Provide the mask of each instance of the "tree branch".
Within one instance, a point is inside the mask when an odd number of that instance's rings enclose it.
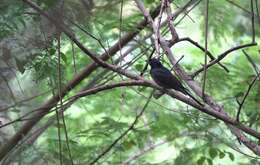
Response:
[[[260,72],[258,67],[256,65],[252,58],[251,58],[245,50],[242,50],[242,51],[247,58],[249,62],[250,62],[254,69],[257,75],[259,72]]]
[[[192,44],[200,49],[204,52],[206,51],[207,53],[207,54],[211,60],[215,60],[215,58],[209,50],[205,51],[207,50],[204,49],[206,48],[204,48],[196,42],[190,38],[188,37],[184,37],[186,38],[182,38],[177,41],[177,42],[186,41],[190,42]],[[229,71],[224,65],[219,62],[217,62],[226,72],[230,72]]]
[[[239,106],[236,119],[239,123],[239,116],[243,105],[251,89],[255,83],[258,78],[260,74],[260,71],[254,78],[249,85],[247,90],[243,97],[242,101],[237,103],[239,104]]]
[[[160,42],[163,49],[168,57],[170,61],[175,67],[174,67],[177,74],[185,80],[188,85],[192,88],[195,93],[201,97],[202,97],[202,90],[197,83],[190,78],[179,65],[175,65],[176,61],[169,47],[169,45],[164,38],[160,38]],[[231,122],[226,122],[231,130],[231,132],[235,134],[240,140],[241,142],[249,148],[256,154],[260,155],[260,147],[246,138],[240,131],[238,128],[251,135],[253,135],[252,134],[242,128],[239,123],[234,124],[233,121]],[[221,106],[215,103],[213,99],[209,96],[205,94],[205,100],[208,105],[214,110],[212,111],[208,111],[203,107],[195,107],[199,110],[208,114],[209,114],[213,115],[213,111],[215,113],[219,113],[219,119],[225,116],[225,117],[229,118],[228,114],[225,112]],[[249,44],[240,46],[230,49],[222,54],[218,59],[214,60],[215,64],[216,63],[226,56],[226,54],[227,54],[237,49],[254,44],[255,46],[255,43],[251,43],[253,44]],[[255,131],[256,135],[257,133],[257,139],[260,134],[260,133],[259,133]],[[142,10],[144,8],[138,8],[144,13],[146,12]],[[142,3],[139,0],[138,3]],[[233,127],[236,126],[237,128]]]
[[[210,67],[219,62],[227,56],[228,54],[233,52],[234,51],[244,48],[254,46],[258,44],[256,43],[248,43],[250,44],[246,44],[234,47],[224,52],[217,57],[219,58],[217,58],[209,63],[210,64],[207,64],[206,68],[208,69]],[[192,78],[193,76],[193,78],[197,76],[199,73],[203,71],[204,67],[204,66],[198,70],[191,75]]]
[[[255,43],[255,28],[254,13],[254,4],[253,0],[251,0],[251,18],[252,32],[252,43]],[[257,4],[256,5],[257,7]]]
[[[56,105],[59,100],[59,96],[55,95],[44,103],[39,109],[40,110],[34,119],[27,122],[20,128],[12,138],[1,147],[0,152],[0,160],[24,137],[41,118],[47,114],[50,110],[52,108]],[[98,66],[94,61],[93,63],[92,63],[86,67],[79,73],[63,88],[62,93],[62,97],[63,97],[71,90],[80,83],[83,79],[91,74]],[[122,48],[124,46],[136,36],[139,32],[141,30],[146,26],[147,22],[146,20],[142,20],[142,21],[138,23],[134,31],[128,33],[121,37],[121,44]],[[115,44],[106,51],[110,52],[107,54],[113,55],[120,49],[119,42]],[[32,6],[45,15],[48,15],[45,13],[38,7],[35,4],[28,0],[22,0],[27,4],[32,7]],[[103,53],[99,58],[105,61],[109,59],[111,57],[106,54],[108,53]],[[157,7],[151,14],[153,18],[157,15],[159,11],[159,7]],[[180,14],[179,10],[176,14],[176,15]],[[54,21],[56,20],[50,19]]]
[[[204,61],[203,76],[202,92],[202,97],[204,101],[205,95],[206,82],[207,76],[207,67],[206,69],[207,63],[207,58],[208,42],[208,12],[209,0],[206,0],[205,11],[205,54]]]

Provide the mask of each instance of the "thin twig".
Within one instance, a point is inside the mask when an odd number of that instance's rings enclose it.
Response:
[[[60,165],[64,164],[61,162],[63,162],[62,159],[63,161],[62,156],[62,151],[61,138],[60,123],[58,112],[57,108],[56,110],[56,116],[57,124],[57,128],[58,132],[57,130],[58,138],[58,144],[59,148],[58,146],[59,150],[59,157]]]
[[[147,107],[152,97],[153,93],[152,91],[144,106],[140,112],[135,118],[135,119],[128,129],[121,134],[118,138],[114,140],[114,142],[110,145],[100,154],[92,161],[88,164],[91,165],[92,165],[98,162],[99,158],[100,159],[112,149],[117,143],[119,141],[127,135],[130,131],[134,129],[134,127],[137,123],[139,119],[142,115]]]
[[[194,24],[195,22],[195,20],[189,15],[189,11],[184,10],[184,16],[187,16]],[[177,3],[173,2],[174,5],[178,8],[179,8],[179,5]],[[198,1],[198,4],[200,1],[202,0]],[[192,9],[194,7],[193,5]],[[190,10],[192,10],[191,8]],[[196,5],[195,4],[195,6],[196,6]]]
[[[147,20],[150,25],[151,29],[152,28],[154,36],[154,43],[156,51],[156,57],[159,57],[160,55],[160,48],[159,44],[160,46],[159,40],[160,36],[157,36],[161,34],[159,32],[159,34],[157,33],[159,29],[158,28],[152,18],[149,13],[144,6],[139,0],[135,0],[136,5],[137,3],[138,8],[143,8],[141,9],[145,12],[144,13],[143,12],[144,16]]]
[[[260,24],[260,17],[258,5],[258,0],[255,0],[256,8],[256,15],[258,19],[258,23]]]
[[[250,11],[238,4],[231,0],[226,0],[226,1],[234,6],[235,6],[240,9],[246,12],[246,13],[250,14]]]
[[[61,63],[61,51],[60,38],[59,36],[58,43],[58,75],[59,81],[58,79],[59,83],[58,81],[59,86],[58,91],[59,89],[59,98],[60,102],[61,112],[62,124],[63,122],[65,136],[66,144],[68,151],[69,156],[71,164],[72,165],[74,165],[73,160],[71,153],[69,142],[68,134],[67,129],[66,123],[65,121],[63,105],[62,90],[62,81],[61,76],[62,78]],[[56,111],[57,119],[59,118],[59,113],[57,112]],[[58,128],[60,127],[58,122]]]
[[[72,53],[73,65],[74,70],[74,74],[77,74],[77,72],[75,60],[75,49],[74,44],[71,40]]]
[[[138,158],[147,153],[153,150],[162,145],[167,143],[169,141],[167,140],[163,140],[159,142],[158,143],[149,145],[150,146],[145,147],[139,151],[134,153],[132,154],[134,155],[132,155],[121,163],[119,164],[122,165],[129,165],[130,163],[131,162],[138,159]]]
[[[208,14],[209,0],[206,0],[205,11],[205,52],[204,63],[203,78],[202,93],[202,97],[204,101],[205,99],[205,90],[206,86],[207,72],[207,67],[206,69],[207,64],[207,60],[208,44]]]
[[[20,90],[23,95],[25,94],[23,89],[22,88],[22,87],[18,78],[17,73],[13,70],[11,66],[7,60],[5,61],[4,59],[3,61],[7,66],[11,73],[12,72],[13,73],[17,82],[18,86]],[[2,48],[4,49],[8,49],[5,51],[8,51],[7,53],[11,53],[9,52],[10,50],[7,48]],[[5,53],[7,52],[3,52],[3,54]]]
[[[256,65],[252,58],[251,58],[245,50],[242,50],[242,51],[247,58],[249,62],[250,62],[254,69],[257,75],[259,72],[260,72],[258,67]]]
[[[191,8],[186,11],[187,10],[182,11],[185,12],[185,16],[184,14],[181,19],[176,22],[175,26],[181,22],[186,16],[190,16],[188,14],[198,5],[199,5],[202,0],[198,0]],[[194,21],[190,18],[192,17],[188,17],[192,20],[192,22]],[[186,13],[187,13],[187,14],[186,15]]]
[[[165,7],[165,1],[167,0],[161,0],[161,6],[160,11],[158,17],[157,21],[158,19],[158,24],[156,28],[157,28],[155,32],[155,33],[152,34],[156,34],[157,38],[158,38],[159,34],[160,36],[161,22],[162,17]],[[157,43],[158,41],[158,44],[160,44],[158,39]],[[158,53],[160,56],[160,52]],[[160,49],[158,50],[160,51]]]
[[[69,139],[68,134],[66,123],[64,115],[64,112],[62,111],[65,111],[64,106],[60,106],[62,107],[61,111],[63,112],[61,112],[63,127],[64,125],[64,130],[65,136],[66,144],[68,151],[69,156],[71,164],[72,165],[74,165],[72,156],[70,147],[69,143]]]
[[[254,16],[254,7],[253,3],[254,5],[253,0],[251,0],[251,17],[252,31],[252,43],[256,42],[255,41],[255,29]]]
[[[242,107],[251,89],[255,83],[260,74],[259,72],[254,78],[249,85],[247,90],[243,97],[242,101],[237,103],[239,104],[239,106],[236,118],[237,122],[239,122],[239,116],[241,112]]]
[[[1,77],[4,81],[5,82],[8,89],[10,93],[11,97],[13,100],[16,105],[16,103],[17,102],[15,96],[9,83],[7,79],[4,74],[3,75],[1,71],[0,74]]]
[[[205,48],[195,41],[188,37],[184,37],[186,38],[182,38],[178,40],[178,42],[185,41],[187,41],[191,43],[192,44],[197,47],[204,52],[206,51],[208,56],[210,56],[208,57],[212,60],[215,60],[216,59],[208,49],[207,52],[205,49]],[[227,73],[229,72],[228,68],[224,66],[224,65],[219,62],[217,62]]]
[[[40,96],[42,96],[49,93],[52,89],[47,91],[42,93],[41,93],[37,95],[32,96],[25,99],[19,101],[13,104],[6,107],[3,107],[1,110],[0,108],[0,112],[4,112],[11,108],[13,108],[20,105],[24,103],[32,100]]]
[[[240,45],[227,50],[228,51],[226,51],[221,54],[214,60],[208,63],[206,67],[207,69],[212,66],[219,62],[226,57],[226,56],[234,51],[247,47],[249,47],[257,45],[257,43],[250,43],[248,44]],[[204,66],[198,70],[191,75],[192,78],[196,77],[197,75],[203,71],[204,67]]]
[[[140,76],[144,76],[143,75],[147,69],[149,64],[148,64],[150,59],[151,59],[155,51],[155,49],[153,49],[149,56],[147,61],[141,73],[140,72]]]
[[[61,93],[61,60],[60,43],[61,35],[59,34],[57,46],[58,52],[58,88],[60,103],[61,109],[63,105]],[[59,155],[60,165],[64,164],[63,163],[62,154],[62,148],[61,135],[61,131],[59,115],[58,109],[56,107],[55,113],[56,111],[57,127],[58,139],[59,151]],[[53,94],[54,96],[54,91]]]
[[[171,70],[175,69],[173,68],[177,66],[175,65],[178,65],[180,61],[184,58],[184,55],[182,55],[173,66],[171,69]]]
[[[79,29],[87,35],[91,37],[92,39],[96,40],[101,47],[104,51],[106,55],[110,56],[109,51],[107,51],[107,50],[103,44],[100,39],[99,39],[95,36],[86,30],[78,24],[74,22],[69,19],[67,19],[68,21]],[[121,51],[121,40],[119,40],[119,47]]]
[[[176,30],[173,25],[174,25],[173,22],[173,17],[171,9],[169,0],[166,0],[165,4],[166,3],[165,7],[166,5],[167,20],[167,24],[169,29],[171,33],[171,37],[172,35],[171,40],[174,42],[176,42],[179,38],[177,33]]]

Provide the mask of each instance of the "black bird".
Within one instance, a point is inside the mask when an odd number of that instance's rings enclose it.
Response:
[[[166,89],[173,89],[181,92],[184,94],[189,96],[200,105],[202,105],[195,97],[191,95],[188,91],[174,75],[168,69],[164,67],[158,59],[153,58],[149,60],[149,63],[151,67],[150,73],[154,81],[160,86]]]

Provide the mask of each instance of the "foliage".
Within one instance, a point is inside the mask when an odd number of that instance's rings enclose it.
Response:
[[[166,96],[164,96],[157,100],[152,98],[143,115],[129,133],[116,144],[112,148],[103,158],[99,160],[98,164],[119,164],[131,158],[130,164],[177,164],[196,164],[200,165],[233,164],[259,163],[258,159],[243,155],[232,149],[230,145],[241,150],[249,155],[253,155],[240,145],[223,123],[182,103]],[[144,106],[152,89],[145,87],[123,87],[94,94],[80,99],[68,107],[65,112],[66,128],[69,139],[70,150],[75,164],[87,164],[107,149],[122,133],[128,129]],[[87,13],[80,10],[80,1],[73,1],[67,0],[65,4],[65,15],[99,40],[103,45],[69,22],[65,21],[67,25],[87,48],[97,56],[106,51],[102,46],[107,49],[119,40],[119,31],[123,34],[134,31],[136,24],[144,18],[135,7],[132,1],[105,0],[94,2],[93,10]],[[223,105],[227,113],[235,117],[238,109],[237,100],[241,100],[250,83],[255,75],[255,70],[242,51],[238,50],[230,54],[221,62],[229,69],[228,73],[217,65],[210,68],[207,73],[206,92]],[[210,40],[209,49],[215,57],[231,47],[251,41],[251,33],[249,25],[251,20],[249,14],[224,0],[210,1],[209,12]],[[65,136],[65,127],[60,118],[60,123],[54,122],[37,140],[34,145],[25,147],[21,155],[21,164],[34,164],[38,161],[46,161],[50,164],[59,164],[59,141],[62,146],[62,160],[64,164],[70,164],[69,152]],[[57,42],[54,38],[49,49],[36,49],[33,57],[24,61],[16,59],[18,70],[23,74],[29,74],[41,90],[54,88],[57,93],[59,83]],[[35,19],[33,23],[31,18],[23,17],[22,13],[29,10],[27,6],[14,0],[9,1],[5,0],[0,6],[0,38],[6,38],[17,31],[23,31],[27,24],[40,23]],[[61,34],[61,77],[63,86],[86,66],[92,62],[81,50],[75,46],[73,51],[70,39]],[[205,4],[203,0],[189,15],[196,23],[191,22],[190,18],[186,17],[175,29],[184,37],[189,36],[204,47],[204,15]],[[136,49],[119,63],[125,69],[137,74],[141,72],[146,64],[150,50],[143,53],[150,45],[150,41],[141,41],[142,36],[138,36],[134,38],[140,43],[133,41],[126,47],[129,48],[136,43]],[[242,108],[241,121],[255,129],[259,129],[260,85],[258,78]],[[190,73],[200,68],[204,58],[204,52],[185,42],[179,42],[172,49],[177,58],[184,54],[184,58],[179,63]],[[99,68],[86,78],[64,98],[64,105],[68,99],[95,79],[94,86],[119,82],[127,78],[106,70],[106,68]],[[244,49],[250,56],[258,67],[260,66],[259,46],[255,46]],[[45,0],[36,2],[46,11],[56,5],[57,1]],[[146,8],[153,9],[159,1],[144,0]],[[235,2],[250,11],[249,1],[239,0]],[[37,125],[42,126],[56,113],[51,112]],[[122,25],[120,29],[120,4],[124,2]],[[181,6],[188,0],[177,0],[172,7]],[[144,150],[161,141],[167,142],[144,152]],[[122,55],[118,53],[108,62],[113,63]],[[148,34],[151,30],[147,28],[142,31],[142,35]],[[202,84],[202,73],[195,79]],[[259,27],[256,31],[256,41],[259,41]],[[59,140],[57,131],[59,127],[61,131],[61,140]],[[148,69],[143,76],[150,80]],[[164,64],[169,63],[164,57]],[[47,101],[47,96],[40,97]],[[256,19],[256,27],[260,26]],[[134,62],[127,67],[129,61]],[[88,15],[84,19],[84,13]],[[37,153],[33,152],[37,148]]]
[[[25,22],[23,14],[24,10],[23,4],[19,1],[17,3],[17,0],[2,0],[0,6],[0,29],[1,33],[0,34],[0,38],[1,40],[10,35],[13,34],[20,29],[25,27],[26,22]]]

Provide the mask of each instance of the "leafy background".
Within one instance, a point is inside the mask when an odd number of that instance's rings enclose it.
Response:
[[[100,160],[97,164],[121,164],[125,163],[145,165],[154,164],[210,164],[259,164],[259,158],[239,143],[223,123],[196,110],[176,100],[164,96],[156,101],[153,97],[144,114],[133,130],[115,145],[111,151]],[[2,51],[1,60],[1,78],[6,76],[6,81],[2,78],[1,83],[2,88],[6,89],[6,93],[1,93],[1,102],[10,105],[16,105],[3,113],[6,119],[13,120],[36,108],[57,91],[58,85],[58,43],[56,38],[57,30],[31,9],[19,0],[2,0],[0,7],[0,34]],[[82,98],[70,106],[65,112],[66,128],[73,161],[77,164],[87,164],[101,153],[119,136],[124,132],[134,120],[136,115],[143,107],[152,89],[137,87],[122,87]],[[101,54],[104,50],[97,41],[87,35],[72,23],[75,23],[96,37],[106,49],[113,45],[123,34],[134,30],[136,24],[143,18],[133,1],[105,0],[87,1],[87,6],[82,6],[82,1],[65,0],[63,11],[66,23],[74,32],[84,45],[97,54]],[[221,0],[215,1],[211,0],[209,8],[209,50],[216,56],[228,49],[243,43],[249,43],[251,39],[251,28],[250,1],[238,0]],[[241,99],[255,73],[253,68],[242,51],[238,50],[230,54],[222,62],[229,70],[229,74],[217,65],[213,66],[208,72],[206,91],[223,106],[230,115],[235,117],[238,106],[235,99]],[[60,164],[60,158],[58,128],[61,130],[62,160],[64,164],[70,164],[70,160],[65,135],[65,124],[57,123],[54,111],[39,122],[31,135],[37,136],[34,140],[18,147],[17,151],[8,159],[9,163],[32,164]],[[70,80],[84,67],[93,62],[85,55],[65,36],[61,35],[61,55],[62,85],[66,84]],[[175,28],[181,37],[189,37],[202,45],[204,44],[204,23],[205,1],[201,1]],[[151,51],[151,41],[144,39],[151,29],[145,28],[135,39],[132,44],[136,44],[135,48],[119,65],[127,64],[127,62],[134,62],[127,68],[137,74],[142,70]],[[187,42],[181,42],[171,47],[177,59],[184,55],[180,63],[190,74],[200,68],[204,58],[205,53]],[[258,79],[244,104],[241,117],[241,121],[256,130],[259,130],[260,84]],[[74,94],[82,88],[93,82],[97,85],[119,81],[123,78],[99,67],[93,74],[82,81],[65,99]],[[59,6],[61,1],[46,0],[42,1],[33,1],[47,11],[58,17]],[[260,62],[260,46],[256,46],[244,49],[259,68]],[[17,122],[6,127],[10,130],[1,132],[3,138],[2,143],[18,129],[23,122]],[[259,42],[260,24],[259,13],[255,12],[256,38]],[[158,5],[159,1],[145,0],[145,6],[151,10]],[[171,5],[174,9],[185,4],[188,0],[177,0]],[[36,95],[39,97],[21,104],[19,101]],[[120,6],[123,1],[122,21],[120,26]],[[37,129],[48,127],[42,134],[37,135]],[[108,62],[114,62],[120,57],[119,53]],[[13,71],[5,71],[4,66],[9,67]],[[203,77],[199,75],[196,79],[201,82]],[[150,79],[148,70],[144,77]],[[166,66],[170,67],[164,57]],[[126,48],[131,48],[130,43]],[[7,89],[6,84],[11,87]]]

